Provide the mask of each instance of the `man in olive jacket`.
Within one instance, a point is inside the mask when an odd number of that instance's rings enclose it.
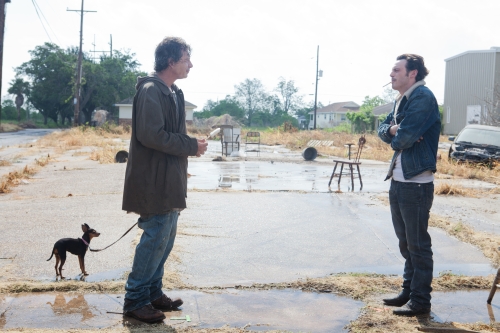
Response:
[[[125,287],[124,314],[145,322],[156,322],[165,319],[163,312],[177,308],[184,303],[179,299],[172,300],[162,293],[162,280],[165,262],[174,244],[179,212],[186,207],[188,156],[201,156],[207,150],[207,142],[187,136],[185,121],[185,105],[183,93],[174,83],[177,79],[186,78],[192,65],[190,58],[190,47],[182,38],[166,37],[155,49],[155,72],[145,77],[138,78],[132,113],[132,129],[128,161],[126,170],[122,210],[140,215],[138,226],[144,231],[136,248],[132,269]]]

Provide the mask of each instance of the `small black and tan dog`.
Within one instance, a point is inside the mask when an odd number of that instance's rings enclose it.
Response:
[[[47,261],[50,261],[53,255],[57,256],[56,257],[56,263],[55,267],[56,273],[56,278],[59,277],[62,279],[66,279],[62,275],[62,268],[66,260],[66,252],[69,252],[73,254],[78,256],[80,267],[83,275],[86,276],[88,275],[85,268],[84,258],[89,246],[89,244],[92,238],[100,236],[100,234],[95,229],[91,229],[86,223],[82,225],[82,230],[84,233],[82,237],[77,239],[71,238],[64,238],[57,241],[54,245],[52,253],[50,257]]]

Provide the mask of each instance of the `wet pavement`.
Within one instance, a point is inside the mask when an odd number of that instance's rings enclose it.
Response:
[[[432,302],[431,316],[433,321],[443,323],[447,322],[468,323],[500,323],[500,297],[494,298],[491,305],[486,303],[489,294],[489,290],[475,290],[471,291],[464,290],[460,291],[432,292]],[[379,295],[378,299],[395,296],[392,294]],[[394,307],[388,307],[390,310]]]
[[[338,193],[335,177],[330,189],[328,183],[333,166],[330,157],[305,162],[299,152],[292,152],[282,147],[264,147],[260,157],[248,153],[246,157],[229,157],[223,162],[212,161],[220,152],[218,143],[209,145],[210,152],[203,158],[189,160],[188,208],[182,212],[179,222],[180,229],[174,250],[180,259],[174,266],[183,281],[198,287],[248,285],[255,283],[285,282],[307,277],[319,277],[342,272],[360,272],[402,275],[403,263],[392,226],[389,207],[379,199],[387,196],[389,183],[383,181],[389,163],[363,161],[361,168],[364,186],[360,192],[358,178],[353,189],[349,178],[344,176]],[[102,234],[91,242],[91,248],[102,248],[118,239],[137,219],[137,215],[129,215],[121,210],[121,204],[125,164],[99,164],[73,151],[67,151],[43,168],[25,184],[17,187],[10,194],[0,196],[0,258],[0,281],[54,281],[54,262],[46,262],[55,241],[64,237],[81,237],[80,225],[85,222]],[[176,316],[189,315],[197,327],[217,327],[226,323],[240,327],[250,324],[252,330],[287,329],[297,331],[331,332],[339,330],[357,316],[361,303],[327,294],[302,293],[295,291],[249,291],[227,290],[218,294],[183,291],[175,292],[186,301],[182,312],[171,314]],[[61,318],[65,328],[109,327],[123,324],[123,317],[106,311],[121,312],[121,295],[88,294],[84,295],[0,295],[0,328],[26,327],[51,328]],[[444,271],[467,275],[486,275],[496,272],[480,250],[447,235],[441,229],[430,228],[433,243],[435,276]],[[137,234],[137,228],[110,249],[97,253],[89,252],[85,258],[89,282],[121,280],[130,268],[134,248],[133,241]],[[475,199],[452,198],[436,196],[434,212],[497,232],[499,221],[495,198],[476,198],[490,203],[491,208],[485,211]],[[449,320],[463,308],[453,308],[453,301],[467,296],[435,293],[433,302],[437,320]],[[79,279],[78,257],[69,254],[64,271],[70,279]],[[472,321],[483,320],[483,312],[470,312]],[[485,295],[471,294],[471,298],[485,300]],[[28,313],[25,317],[18,315],[22,309]],[[460,306],[475,304],[473,299]],[[450,297],[440,308],[440,301]],[[482,310],[485,304],[473,307]],[[189,324],[175,321],[175,325]]]
[[[179,222],[183,227],[183,232],[176,241],[182,253],[183,265],[178,268],[188,283],[200,286],[247,284],[291,281],[299,278],[324,276],[332,273],[347,272],[361,272],[402,275],[403,259],[399,252],[398,242],[394,233],[388,207],[378,204],[373,195],[358,193],[296,193],[222,192],[212,193],[192,192],[188,194],[189,208],[182,212]],[[451,271],[457,274],[474,275],[488,275],[494,272],[489,260],[476,248],[448,236],[440,229],[430,228],[434,246],[434,272]]]
[[[291,332],[341,332],[350,321],[356,319],[364,303],[333,294],[322,294],[289,290],[246,291],[233,289],[227,289],[222,291],[202,291],[176,290],[167,292],[172,297],[181,297],[185,302],[179,310],[165,313],[167,318],[162,322],[166,325],[176,327],[218,328],[226,325],[233,327],[244,327],[251,331],[284,330]],[[0,295],[0,330],[20,328],[63,329],[100,329],[141,324],[136,320],[122,315],[123,294],[104,294],[44,293],[32,294]],[[432,292],[432,321],[441,322],[471,323],[478,322],[494,324],[500,320],[500,300],[493,299],[492,305],[485,304],[489,291],[458,291],[454,292]]]
[[[12,193],[0,196],[0,223],[3,231],[0,235],[0,257],[4,258],[0,262],[4,269],[0,272],[0,281],[11,279],[23,279],[47,281],[55,281],[55,257],[47,262],[55,242],[62,238],[77,238],[83,235],[81,224],[86,223],[101,233],[100,237],[94,238],[90,244],[91,248],[97,249],[102,248],[114,242],[137,221],[136,215],[129,215],[121,209],[121,201],[125,164],[102,164],[89,160],[87,155],[73,155],[74,151],[69,151],[55,158],[24,184],[14,187]],[[85,266],[90,275],[86,281],[97,281],[121,279],[126,271],[130,269],[134,249],[131,244],[139,229],[134,229],[119,242],[103,252],[88,252],[85,257]],[[63,273],[67,278],[79,279],[80,270],[77,256],[68,254]]]
[[[277,191],[330,192],[338,190],[338,177],[334,178],[329,189],[328,184],[333,170],[332,166],[325,163],[311,162],[300,164],[278,161],[240,161],[215,162],[209,161],[201,163],[197,162],[190,163],[189,170],[191,177],[188,182],[188,189],[193,190],[204,190],[227,189],[238,191]],[[385,165],[365,165],[362,170],[363,192],[382,192],[387,190],[388,184],[383,182],[386,170]],[[353,190],[350,176],[344,175],[341,179],[341,191],[348,192]],[[354,179],[354,191],[359,191],[361,186],[358,179]]]
[[[17,145],[35,142],[41,137],[58,130],[59,129],[27,129],[14,132],[4,132],[0,133],[0,148],[4,148],[8,146]]]
[[[179,311],[166,312],[165,325],[176,327],[194,326],[200,328],[215,328],[227,325],[231,327],[245,327],[249,330],[258,331],[278,329],[293,332],[338,332],[345,331],[343,327],[356,318],[364,303],[332,294],[318,294],[291,290],[247,291],[229,289],[222,292],[169,291],[169,296],[182,298],[184,303]],[[123,295],[109,294],[46,294],[0,295],[0,329],[24,328],[73,329],[106,328],[140,324],[137,320],[119,315],[122,311]],[[189,317],[189,321],[179,319]]]

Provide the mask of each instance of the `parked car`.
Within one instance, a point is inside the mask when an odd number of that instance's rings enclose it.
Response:
[[[449,158],[454,160],[488,164],[490,166],[496,162],[500,162],[500,127],[481,125],[468,125],[455,137],[450,135],[449,140],[454,142],[453,143],[450,148],[449,153]]]

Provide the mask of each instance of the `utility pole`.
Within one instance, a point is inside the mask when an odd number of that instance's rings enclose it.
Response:
[[[4,41],[5,19],[6,15],[5,8],[5,4],[12,2],[9,0],[0,0],[0,126],[1,124],[1,119],[2,121],[1,114],[2,109],[1,102],[2,77],[3,59],[3,47]]]
[[[92,58],[94,61],[100,58],[97,58],[95,54],[98,52],[102,53],[106,53],[109,52],[104,50],[102,51],[96,51],[95,48],[96,44],[95,43],[95,34],[94,37],[94,42],[91,44],[94,46],[94,50],[93,51],[89,51],[93,53],[93,57]],[[110,52],[110,56],[111,58],[111,54]]]
[[[77,70],[76,77],[77,75],[75,86],[75,93],[74,102],[75,106],[74,113],[74,127],[79,125],[78,117],[79,119],[80,99],[81,78],[82,74],[82,62],[83,54],[82,50],[83,30],[83,16],[84,12],[97,12],[95,11],[84,11],[84,0],[82,0],[81,5],[81,10],[71,10],[67,9],[67,11],[79,11],[81,16],[80,31],[79,51],[78,56]]]
[[[113,52],[112,41],[112,34],[110,34],[110,44],[109,42],[110,48],[110,58],[114,57],[113,56]]]
[[[317,47],[317,61],[316,74],[315,89],[315,93],[314,112],[314,123],[313,129],[316,130],[316,122],[317,114],[316,116],[317,110],[317,94],[318,78],[319,70],[318,72],[319,60],[319,44]]]

